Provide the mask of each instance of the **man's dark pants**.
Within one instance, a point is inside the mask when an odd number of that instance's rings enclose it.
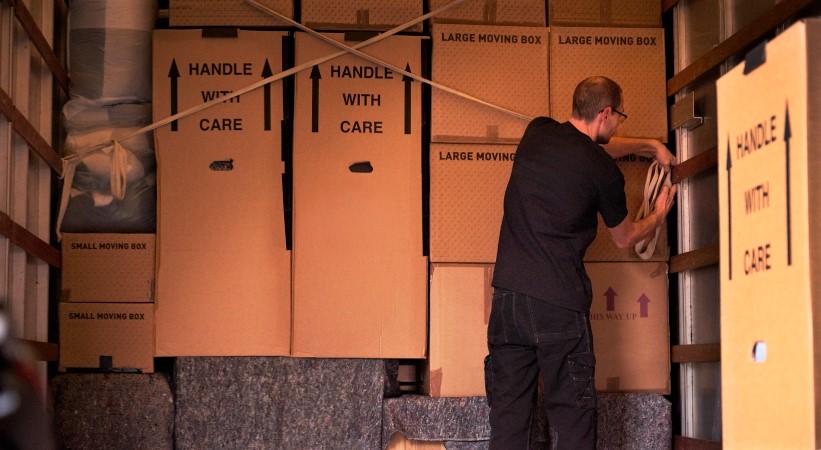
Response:
[[[541,373],[544,390],[544,406],[550,427],[554,430],[558,449],[594,449],[596,442],[596,396],[594,382],[595,359],[588,314],[560,307],[533,297],[497,288],[494,293],[488,329],[488,344],[490,356],[486,370],[491,430],[490,449],[527,449],[529,445],[531,414],[537,398],[537,377]]]

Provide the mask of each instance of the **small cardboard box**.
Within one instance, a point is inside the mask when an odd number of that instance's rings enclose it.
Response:
[[[487,328],[493,291],[491,284],[493,273],[493,264],[435,264],[431,264],[429,357],[423,375],[422,391],[433,397],[456,397],[485,396],[484,359],[487,354]]]
[[[438,84],[465,94],[467,98],[436,87],[431,90],[431,142],[514,144],[518,142],[531,118],[549,113],[548,76],[548,30],[543,27],[522,27],[452,24],[434,24],[432,32],[432,80]]]
[[[60,350],[58,370],[62,372],[73,369],[97,369],[111,371],[139,371],[143,373],[150,373],[154,371],[153,349],[154,316],[152,303],[68,303],[62,302],[59,306]]]
[[[388,68],[348,53],[296,75],[293,165],[294,176],[293,317],[293,356],[319,357],[419,358],[426,356],[427,264],[422,238],[421,86]],[[403,70],[420,73],[422,38],[414,36],[394,36],[369,46],[367,53]],[[296,38],[296,64],[338,52],[338,48],[313,36],[300,32]],[[343,42],[344,34],[334,33],[327,36]]]
[[[623,90],[625,109],[628,119],[619,127],[618,134],[622,136],[655,138],[667,142],[667,104],[664,41],[663,28],[616,28],[550,27],[550,109],[552,117],[560,121],[568,120],[572,112],[572,97],[577,84],[584,79],[596,75],[606,76],[619,84]]]
[[[647,173],[652,162],[652,158],[633,155],[628,155],[618,159],[617,163],[625,178],[625,192],[628,210],[628,216],[629,220],[635,220],[644,201],[644,195]],[[599,219],[596,237],[589,247],[585,255],[585,261],[609,262],[628,261],[639,262],[644,260],[636,253],[635,247],[619,248],[614,243],[609,231],[603,221]],[[665,222],[660,228],[654,252],[649,256],[648,261],[669,261],[670,251],[668,241],[667,225]]]
[[[661,27],[661,2],[654,0],[549,0],[548,13],[548,26],[615,27]]]
[[[821,277],[821,243],[818,232],[821,219],[821,179],[815,169],[821,167],[821,73],[817,67],[821,52],[821,19],[800,21],[748,54],[745,60],[717,80],[718,176],[720,239],[722,408],[723,444],[729,448],[818,448],[821,444],[821,352],[821,298],[818,288]]]
[[[423,15],[423,5],[421,0],[356,0],[341,2],[334,0],[301,0],[301,21],[310,28],[319,29],[344,30],[354,29],[365,30],[387,30],[410,21]],[[421,22],[406,29],[406,31],[422,31],[423,26]]]
[[[64,233],[62,242],[61,302],[154,302],[155,268],[155,234]]]
[[[445,23],[461,23],[495,25],[544,27],[546,24],[545,1],[537,0],[465,0],[459,4],[433,17],[434,22]],[[453,0],[429,0],[429,9],[433,11],[449,4]]]
[[[667,264],[662,262],[631,263],[627,262],[611,263],[586,263],[585,267],[591,280],[593,291],[593,301],[590,314],[596,360],[596,391],[617,392],[650,392],[664,394],[670,394],[670,349]]]
[[[277,27],[288,26],[286,22],[259,9],[242,0],[169,0],[169,26],[174,27],[236,26],[253,27]],[[289,18],[294,18],[293,1],[289,0],[256,0],[261,4]]]
[[[430,258],[432,262],[473,263],[495,263],[500,226],[503,213],[504,194],[510,175],[516,149],[515,145],[430,144]]]
[[[154,133],[158,167],[156,356],[276,356],[289,354],[291,323],[290,253],[286,245],[281,126],[283,115],[282,81],[275,81],[158,128]],[[282,70],[284,32],[237,30],[236,36],[214,35],[208,30],[188,29],[184,30],[155,30],[153,42],[153,112],[157,121],[210,100],[221,98]]]

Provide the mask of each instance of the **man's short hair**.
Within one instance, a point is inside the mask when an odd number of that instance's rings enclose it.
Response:
[[[590,122],[594,120],[597,114],[608,106],[615,109],[621,106],[622,96],[622,89],[617,83],[610,79],[602,76],[594,76],[581,81],[576,87],[573,95],[572,116],[577,119],[581,119],[586,122]]]

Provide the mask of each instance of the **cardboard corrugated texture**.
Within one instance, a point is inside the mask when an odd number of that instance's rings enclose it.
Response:
[[[61,302],[154,302],[155,266],[155,234],[124,234],[94,233],[84,234],[64,233],[62,244]]]
[[[386,30],[415,19],[423,14],[423,5],[421,0],[410,1],[406,0],[357,0],[342,2],[331,0],[301,0],[301,19],[304,24],[312,28],[341,30],[350,29],[375,30]],[[422,31],[422,24],[420,23],[406,29],[410,31]]]
[[[777,37],[750,52],[746,59],[717,80],[718,146],[719,151],[718,176],[720,240],[722,408],[723,445],[735,448],[755,447],[817,448],[821,439],[821,394],[818,388],[821,378],[820,344],[821,310],[817,291],[821,253],[818,224],[821,219],[821,182],[816,172],[821,165],[818,151],[821,147],[821,77],[816,64],[821,51],[821,20],[811,19],[795,23]]]
[[[242,0],[169,0],[169,23],[171,27],[237,26],[256,26],[260,27],[285,26],[285,22],[262,11]],[[290,18],[294,17],[294,9],[292,0],[255,0],[258,2]]]
[[[433,21],[444,23],[463,23],[493,25],[522,26],[546,26],[545,2],[534,0],[464,0],[463,2],[435,17]],[[430,11],[435,10],[452,2],[452,0],[430,0]]]
[[[156,335],[156,356],[273,356],[289,354],[291,325],[290,251],[286,247],[281,138],[282,82],[276,81],[155,130],[155,145],[158,162],[158,197]],[[204,30],[155,30],[153,55],[154,119],[159,120],[252,84],[273,73],[281,72],[283,32],[238,30],[237,37],[203,37]]]
[[[153,334],[154,328],[152,303],[64,303],[59,304],[60,348],[59,371],[85,368],[107,370],[138,370],[144,373],[150,373],[154,371],[153,349]]]
[[[548,5],[548,26],[621,27],[661,27],[661,2],[654,0],[550,0]]]
[[[630,155],[618,159],[617,163],[625,178],[625,192],[628,210],[628,218],[632,220],[636,219],[644,199],[644,195],[647,172],[652,162],[651,158]],[[636,252],[634,247],[619,248],[615,245],[609,232],[603,221],[599,218],[596,238],[592,242],[585,255],[585,261],[612,262],[622,261],[627,262],[631,261],[636,262],[644,261]],[[668,241],[667,225],[665,222],[661,227],[656,243],[655,250],[647,261],[669,261],[670,251]]]
[[[596,75],[606,76],[617,82],[623,88],[624,106],[628,119],[619,127],[618,136],[655,138],[667,142],[667,103],[663,28],[604,28],[582,27],[550,27],[550,110],[553,117],[560,121],[569,119],[572,111],[572,98],[576,85],[585,78]]]
[[[427,257],[423,254],[422,231],[421,92],[419,83],[411,82],[390,70],[350,54],[316,66],[313,73],[303,72],[296,76],[293,166],[294,173],[293,278],[293,356],[334,357],[418,358],[426,356],[427,282]],[[419,74],[421,63],[421,37],[394,36],[368,47],[368,53],[395,66]],[[297,64],[339,51],[336,47],[301,32],[295,38]],[[328,35],[342,41],[342,33]]]
[[[546,28],[450,24],[434,24],[432,31],[432,81],[488,103],[528,117],[549,114],[548,75],[548,34]],[[431,93],[431,142],[460,142],[517,144],[529,120],[434,87]]]
[[[475,263],[495,263],[500,226],[503,212],[504,194],[510,174],[516,149],[513,145],[430,144],[430,258],[432,262]]]
[[[433,397],[464,397],[485,395],[484,372],[483,362],[487,352],[486,332],[492,300],[492,288],[493,264],[436,264],[431,266],[430,305],[430,353],[423,375],[422,391]]]

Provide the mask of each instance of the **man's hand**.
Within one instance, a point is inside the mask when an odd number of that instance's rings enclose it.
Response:
[[[675,157],[663,143],[655,139],[651,139],[650,141],[654,149],[654,157],[657,162],[663,167],[666,172],[669,172],[672,166],[676,164],[677,162]]]

